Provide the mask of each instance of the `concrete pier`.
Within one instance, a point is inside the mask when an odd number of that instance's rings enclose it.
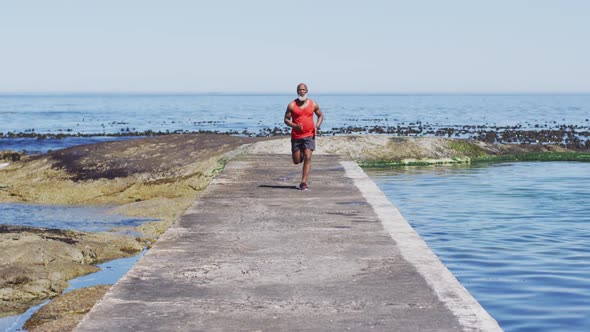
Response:
[[[355,163],[335,156],[314,156],[309,191],[298,191],[294,186],[299,182],[301,166],[292,165],[289,155],[250,155],[232,160],[193,205],[107,294],[84,319],[75,331],[429,331],[501,331],[498,325],[449,272],[377,187]]]

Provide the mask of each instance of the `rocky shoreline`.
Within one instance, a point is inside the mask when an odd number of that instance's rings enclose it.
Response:
[[[118,258],[127,257],[138,254],[145,246],[149,245],[149,239],[141,238],[133,238],[121,235],[106,233],[95,233],[43,228],[7,225],[0,224],[0,275],[0,317],[19,314],[25,311],[31,306],[41,303],[46,299],[59,295],[68,287],[68,280],[97,271],[95,264]]]
[[[178,134],[78,146],[34,156],[4,152],[2,161],[6,164],[0,171],[0,202],[13,202],[76,205],[93,205],[114,204],[113,213],[154,218],[160,221],[146,223],[136,228],[144,235],[136,238],[109,233],[90,233],[6,225],[0,225],[0,250],[4,253],[0,262],[0,316],[14,315],[45,299],[57,296],[66,288],[69,279],[95,271],[93,264],[116,258],[134,255],[165,231],[194,201],[227,161],[242,153],[289,153],[290,145],[288,137],[240,137],[217,134]],[[339,154],[352,159],[365,166],[385,166],[460,163],[526,156],[539,159],[545,158],[590,160],[589,154],[576,152],[557,145],[527,144],[494,144],[481,141],[434,137],[402,137],[386,135],[319,136],[317,154]],[[68,297],[85,297],[83,289]],[[75,326],[71,317],[63,320]],[[87,290],[96,295],[96,290]]]

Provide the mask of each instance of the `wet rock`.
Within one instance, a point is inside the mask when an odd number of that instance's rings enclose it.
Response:
[[[22,155],[23,154],[15,151],[7,150],[0,150],[0,161],[10,162],[14,162],[20,160]]]

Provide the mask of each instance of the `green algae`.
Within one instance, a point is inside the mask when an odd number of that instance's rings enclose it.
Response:
[[[472,163],[481,162],[494,162],[517,161],[569,161],[590,162],[590,153],[586,152],[526,152],[528,153],[523,153],[507,155],[490,155],[472,158]]]
[[[385,168],[403,166],[428,166],[432,165],[455,164],[471,164],[471,158],[467,157],[463,158],[434,159],[405,159],[396,161],[394,160],[382,160],[360,161],[358,163],[361,167],[366,168]]]
[[[484,149],[478,145],[476,143],[464,140],[452,140],[448,142],[449,148],[465,156],[473,158],[482,157],[488,156],[488,152]]]
[[[458,158],[440,159],[401,160],[397,161],[385,160],[360,161],[359,165],[364,168],[389,168],[403,166],[423,166],[447,164],[466,164],[483,163],[506,162],[545,161],[567,161],[590,162],[590,153],[586,152],[529,152],[525,153],[500,155],[492,155],[488,154],[471,157]]]

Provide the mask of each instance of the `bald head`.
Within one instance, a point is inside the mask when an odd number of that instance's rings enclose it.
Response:
[[[297,85],[297,95],[303,98],[300,98],[301,101],[305,100],[305,97],[308,91],[307,86],[306,84],[302,83],[301,83]]]

